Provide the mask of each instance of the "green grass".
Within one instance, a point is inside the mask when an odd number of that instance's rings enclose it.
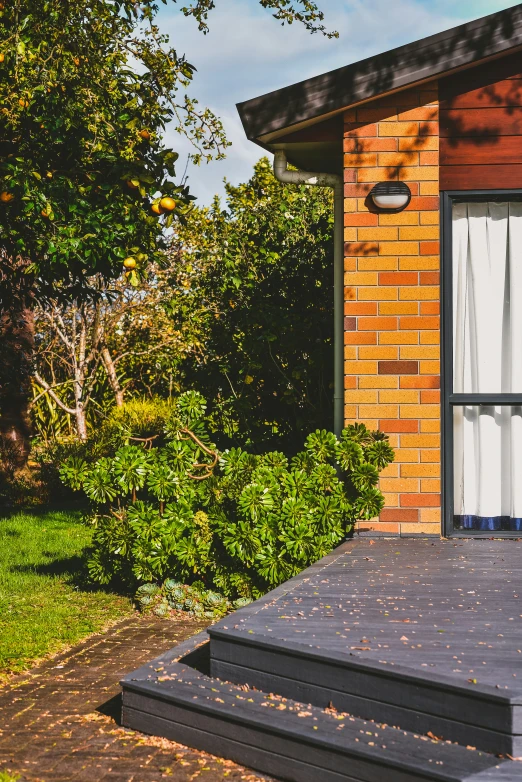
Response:
[[[111,621],[129,614],[132,610],[132,600],[105,589],[91,589],[85,585],[85,567],[81,552],[90,542],[92,530],[82,523],[79,512],[25,512],[0,519],[0,680],[7,674],[24,670],[37,660],[77,642],[82,638],[101,629]]]

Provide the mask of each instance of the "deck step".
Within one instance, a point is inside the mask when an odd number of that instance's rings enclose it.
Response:
[[[218,680],[208,676],[209,648],[206,634],[201,634],[128,675],[123,681],[123,724],[127,727],[167,738],[235,761],[278,778],[295,782],[433,782],[514,782],[522,778],[522,764],[508,760],[500,760],[492,755],[362,719],[330,709],[323,709]]]

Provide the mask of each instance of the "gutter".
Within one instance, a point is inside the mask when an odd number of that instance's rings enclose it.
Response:
[[[344,215],[343,178],[336,174],[307,172],[299,170],[295,171],[288,170],[285,150],[276,150],[274,160],[274,174],[277,180],[283,183],[333,188],[334,192],[334,267],[333,271],[334,293],[334,396],[333,429],[335,435],[339,438],[344,427],[344,233],[343,229]]]

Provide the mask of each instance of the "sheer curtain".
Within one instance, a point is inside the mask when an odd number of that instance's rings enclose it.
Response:
[[[453,301],[454,393],[522,393],[522,202],[472,202],[455,204],[453,208]],[[467,406],[454,408],[454,508],[456,528],[484,530],[522,530],[522,407]]]

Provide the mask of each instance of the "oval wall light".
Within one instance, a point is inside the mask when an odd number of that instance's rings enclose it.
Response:
[[[411,192],[406,183],[397,181],[391,181],[387,182],[381,182],[375,185],[369,194],[370,198],[377,209],[384,212],[399,212],[406,208],[410,202],[411,198]]]

